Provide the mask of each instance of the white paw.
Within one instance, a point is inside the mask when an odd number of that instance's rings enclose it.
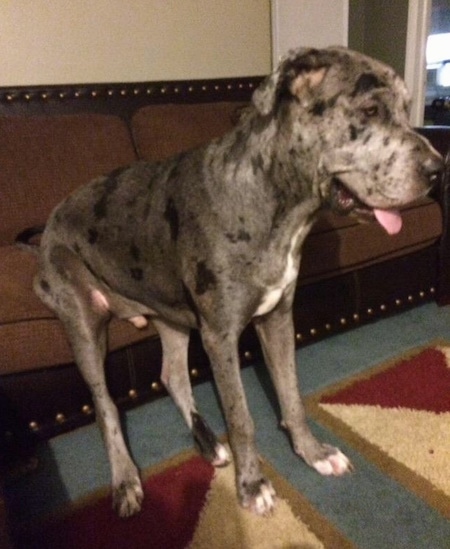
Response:
[[[260,485],[259,493],[253,496],[247,496],[242,503],[243,507],[260,516],[267,516],[273,511],[275,504],[275,496],[276,494],[270,482],[266,481]]]
[[[126,482],[122,482],[118,487],[113,487],[113,507],[121,518],[127,518],[139,512],[141,507],[144,496],[141,483],[138,477],[134,479]]]
[[[315,461],[312,465],[321,475],[328,476],[340,476],[344,474],[353,470],[353,467],[350,460],[342,453],[337,448],[335,452],[322,459]]]
[[[231,461],[229,453],[225,446],[219,443],[215,446],[215,453],[216,457],[211,462],[214,467],[222,467],[228,465]]]

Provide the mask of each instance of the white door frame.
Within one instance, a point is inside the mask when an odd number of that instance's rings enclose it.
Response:
[[[406,46],[405,69],[405,81],[412,96],[412,103],[410,117],[410,121],[413,126],[418,126],[423,125],[426,87],[426,43],[429,32],[432,0],[409,0],[408,11],[407,40]]]

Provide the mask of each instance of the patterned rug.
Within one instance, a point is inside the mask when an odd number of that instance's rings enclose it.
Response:
[[[307,405],[309,414],[352,445],[368,459],[420,497],[450,520],[450,344],[443,342],[435,342],[424,348],[416,349],[406,355],[337,384],[309,398]]]
[[[238,506],[234,482],[234,471],[232,466],[215,470],[207,461],[192,452],[186,452],[157,467],[153,467],[143,475],[145,498],[143,508],[140,514],[130,519],[119,519],[112,510],[110,495],[105,491],[97,493],[37,525],[24,525],[18,536],[18,549],[183,549],[309,549],[335,547],[347,549],[355,547],[277,473],[271,465],[263,460],[263,469],[277,491],[277,505],[273,514],[267,518],[257,517]]]

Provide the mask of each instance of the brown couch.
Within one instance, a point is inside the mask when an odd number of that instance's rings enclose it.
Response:
[[[18,447],[30,432],[44,438],[94,419],[90,396],[72,361],[72,355],[59,321],[33,294],[31,284],[37,257],[15,246],[15,237],[25,229],[44,223],[52,208],[72,190],[93,178],[141,158],[159,159],[204,142],[229,130],[261,78],[236,79],[103,85],[61,86],[0,89],[0,446]],[[447,172],[432,196],[404,209],[404,227],[399,235],[390,238],[375,224],[360,225],[353,219],[324,213],[306,242],[294,313],[298,346],[432,299],[444,302],[450,297],[450,248],[448,241],[449,162]],[[112,320],[109,332],[108,380],[113,397],[122,408],[164,394],[159,381],[161,358],[159,339],[153,327],[140,331],[126,322]],[[202,380],[209,375],[206,359],[199,342],[195,334],[190,348],[192,380]],[[241,338],[242,364],[254,360],[259,354],[259,346],[250,327]],[[450,128],[426,128],[421,130],[446,155],[450,142]]]

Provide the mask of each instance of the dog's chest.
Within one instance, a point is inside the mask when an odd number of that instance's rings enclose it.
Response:
[[[301,227],[292,237],[282,271],[276,283],[268,285],[265,289],[259,304],[253,316],[260,316],[269,313],[278,303],[286,290],[297,278],[299,266],[299,257],[296,251],[308,232],[310,227]]]

